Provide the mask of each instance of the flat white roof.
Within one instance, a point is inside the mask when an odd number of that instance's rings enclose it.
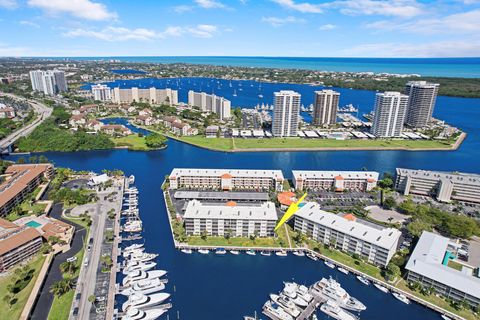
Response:
[[[324,171],[302,170],[293,170],[292,173],[295,179],[301,178],[302,179],[321,179],[319,178],[328,179],[333,179],[340,176],[347,180],[350,179],[371,179],[378,180],[379,174],[378,172],[368,171]]]
[[[308,131],[304,131],[304,134],[307,136],[305,137],[312,138],[318,138],[318,134],[315,131],[311,130],[306,130]]]
[[[251,205],[246,206],[242,205],[229,206],[225,205],[203,204],[199,201],[193,200],[189,201],[184,215],[184,219],[193,218],[220,219],[231,219],[254,220],[267,220],[276,221],[278,217],[276,211],[274,202],[265,202],[261,205]]]
[[[397,168],[396,171],[397,175],[404,176],[410,176],[414,178],[424,179],[434,181],[442,179],[450,180],[451,182],[459,184],[464,184],[480,186],[480,175],[476,174],[456,172],[452,172],[432,171],[411,169],[401,168]]]
[[[250,169],[208,169],[178,168],[174,168],[170,174],[170,177],[183,176],[216,176],[220,177],[224,174],[228,174],[234,177],[263,177],[274,178],[284,180],[283,174],[281,170],[272,170]]]
[[[297,216],[337,231],[344,233],[361,240],[389,250],[393,249],[396,250],[394,247],[398,242],[401,233],[399,230],[392,228],[385,228],[381,226],[364,223],[348,220],[342,216],[321,210],[320,205],[314,202],[308,202],[299,210],[294,214]]]
[[[424,231],[421,236],[406,266],[406,269],[434,280],[445,285],[473,296],[480,299],[480,279],[466,274],[461,271],[449,267],[442,264],[450,239],[430,232]]]

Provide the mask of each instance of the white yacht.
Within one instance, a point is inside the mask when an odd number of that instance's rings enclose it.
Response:
[[[215,254],[220,255],[224,255],[228,252],[224,249],[222,248],[218,249],[215,251]]]
[[[141,232],[142,230],[142,222],[139,220],[131,220],[126,222],[123,228],[123,231],[128,232],[132,232],[130,233],[137,232]]]
[[[310,259],[314,261],[318,261],[319,259],[317,256],[311,253],[307,253],[306,256]]]
[[[144,311],[136,308],[129,308],[126,314],[120,319],[123,320],[153,320],[157,319],[162,316],[166,311],[167,313],[167,309],[158,308],[154,308],[147,310]]]
[[[144,294],[148,294],[153,293],[164,290],[165,289],[165,285],[159,278],[156,278],[152,279],[148,279],[142,280],[135,282],[132,286],[121,291],[119,294],[127,296],[129,296],[135,293],[136,292]]]
[[[246,254],[251,255],[256,255],[256,252],[254,250],[250,249],[251,250],[247,250],[246,253]]]
[[[338,282],[331,278],[327,279],[323,277],[320,281],[315,284],[314,288],[319,291],[320,295],[327,299],[331,300],[339,304],[343,308],[355,311],[362,311],[366,309],[365,305],[355,298],[350,296],[341,286]]]
[[[280,307],[276,304],[270,301],[267,301],[264,306],[263,308],[267,311],[272,314],[277,318],[281,320],[294,320],[294,318]]]
[[[134,175],[130,175],[129,178],[129,184],[134,184],[135,180],[135,176]]]
[[[143,271],[148,271],[154,268],[157,264],[157,263],[152,261],[148,261],[143,263],[137,262],[128,263],[125,267],[122,272],[125,275],[127,275],[133,272],[138,270]]]
[[[278,256],[283,257],[287,256],[288,254],[286,251],[282,250],[281,251],[277,251],[275,254]]]
[[[123,253],[123,257],[126,258],[131,255],[141,254],[146,249],[143,247],[139,248],[138,248],[130,250],[124,250]]]
[[[402,302],[406,304],[410,304],[410,300],[404,295],[400,293],[394,292],[391,294],[397,299]]]
[[[366,278],[362,276],[358,275],[356,278],[365,285],[370,285],[370,281]]]
[[[293,299],[295,299],[297,296],[297,292],[298,286],[296,283],[290,282],[284,282],[284,288],[282,292],[287,296]]]
[[[289,297],[285,296],[281,296],[274,294],[270,294],[270,299],[279,305],[289,314],[295,318],[296,318],[300,315],[301,311],[298,309],[296,305]]]
[[[383,292],[386,293],[390,292],[389,291],[389,289],[383,286],[378,283],[377,283],[372,284],[378,289]]]
[[[192,254],[193,252],[192,250],[188,248],[183,248],[185,249],[181,249],[181,252],[187,254]]]
[[[209,254],[210,251],[207,249],[200,249],[197,251],[201,254]]]
[[[145,295],[140,293],[135,293],[129,296],[128,300],[122,305],[122,309],[124,312],[131,308],[142,308],[155,306],[160,304],[171,296],[167,293],[157,293],[149,295]]]
[[[338,267],[337,270],[342,273],[348,275],[349,273],[350,272],[346,269],[342,267]]]
[[[132,285],[141,280],[147,279],[151,279],[163,277],[167,272],[168,271],[161,270],[147,271],[149,272],[141,271],[138,270],[128,274],[122,281],[122,285],[124,286],[128,286]]]
[[[135,261],[138,262],[145,262],[153,260],[159,255],[157,254],[150,253],[140,252],[142,253],[137,253],[130,255],[129,259],[133,262]]]
[[[145,245],[142,243],[134,243],[130,245],[126,247],[125,247],[123,251],[125,252],[126,251],[132,251],[136,249],[142,248]]]
[[[263,256],[271,256],[271,252],[269,251],[262,251],[259,253]]]
[[[235,250],[230,250],[230,253],[234,255],[238,255],[241,253],[239,251]]]
[[[332,269],[335,269],[336,265],[329,261],[324,261],[324,264],[328,267]]]
[[[335,319],[340,320],[358,320],[358,317],[355,316],[339,307],[339,305],[335,302],[331,300],[327,300],[327,302],[323,304],[320,308],[320,310],[329,316]]]
[[[302,251],[294,250],[293,253],[293,255],[301,257],[305,256],[305,255],[304,251]]]

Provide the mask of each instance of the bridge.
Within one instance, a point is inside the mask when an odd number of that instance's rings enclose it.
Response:
[[[15,141],[17,141],[19,138],[27,136],[44,121],[51,116],[53,109],[39,102],[32,100],[26,100],[29,103],[37,115],[36,119],[30,123],[18,129],[0,141],[0,154],[7,154],[11,152],[11,148]],[[12,94],[4,93],[0,93],[0,96],[7,96],[14,99],[21,100],[25,99]]]

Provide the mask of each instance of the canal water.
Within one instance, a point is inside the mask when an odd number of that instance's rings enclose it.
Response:
[[[158,267],[169,271],[167,291],[172,293],[173,308],[169,312],[169,319],[177,319],[177,310],[180,319],[200,319],[211,320],[240,319],[244,315],[259,311],[271,292],[275,293],[283,288],[282,282],[292,280],[309,285],[323,277],[331,276],[337,279],[350,294],[365,303],[367,310],[361,313],[361,318],[372,320],[395,319],[423,320],[440,319],[439,315],[417,304],[406,305],[370,286],[364,286],[351,275],[345,275],[325,267],[323,263],[291,255],[287,257],[270,257],[241,255],[237,256],[229,255],[224,256],[191,254],[186,255],[174,250],[160,184],[173,167],[281,169],[287,177],[291,177],[291,169],[346,170],[358,170],[364,168],[381,172],[392,171],[397,167],[460,171],[480,173],[480,136],[478,128],[480,117],[480,99],[471,99],[439,97],[434,115],[464,129],[469,135],[459,150],[444,152],[368,151],[310,152],[230,153],[209,151],[175,141],[168,141],[168,149],[149,152],[136,152],[125,150],[114,150],[68,153],[43,153],[58,166],[67,167],[77,170],[91,170],[99,172],[103,169],[122,169],[127,175],[134,174],[139,192],[139,204],[140,214],[145,226],[144,235],[147,251],[159,254]],[[373,101],[374,92],[347,90],[341,93],[345,103],[368,107]],[[323,314],[319,313],[319,319],[328,319]]]

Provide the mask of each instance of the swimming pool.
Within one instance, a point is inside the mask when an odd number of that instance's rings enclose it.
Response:
[[[37,227],[41,226],[41,224],[35,221],[30,221],[25,224],[25,225],[33,228],[37,228]]]

